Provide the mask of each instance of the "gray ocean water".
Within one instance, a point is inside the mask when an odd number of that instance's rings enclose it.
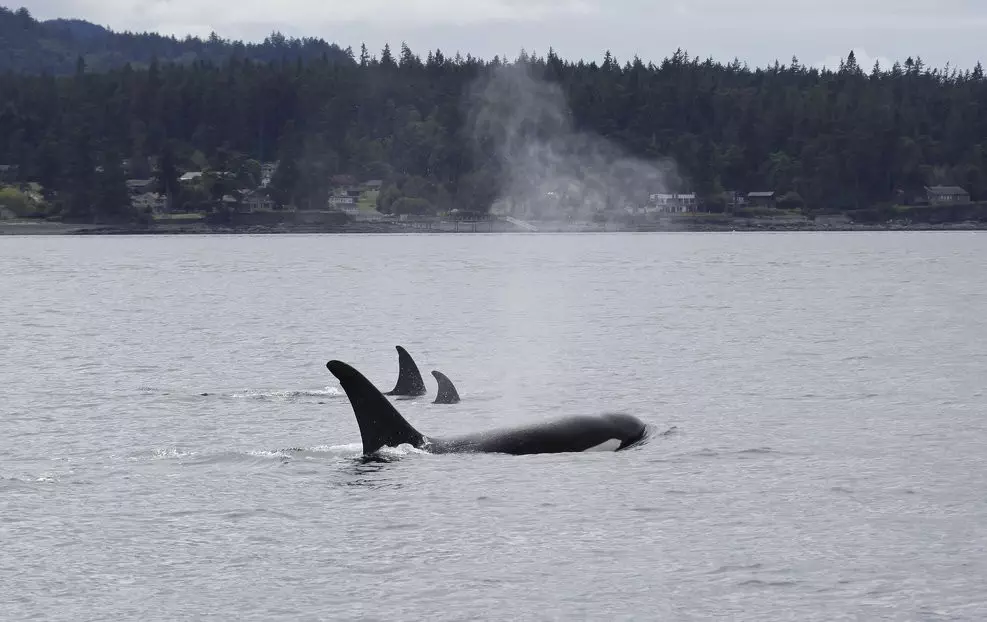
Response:
[[[987,618],[987,236],[974,232],[940,233],[7,237],[0,244],[0,618],[19,619],[628,620],[981,620]],[[629,452],[518,457],[493,455],[435,456],[398,448],[387,462],[361,463],[358,429],[348,402],[324,366],[331,357],[349,361],[385,391],[397,379],[396,343],[406,346],[424,372],[430,395],[397,406],[422,432],[438,436],[574,414],[619,410],[637,415],[654,427],[650,443]],[[449,374],[464,399],[459,405],[434,405],[433,368]]]

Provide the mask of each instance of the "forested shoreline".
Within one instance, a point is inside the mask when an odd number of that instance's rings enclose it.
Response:
[[[258,163],[279,162],[265,191],[276,206],[324,206],[340,180],[383,180],[378,207],[386,213],[404,199],[401,209],[420,214],[456,209],[483,212],[525,183],[549,193],[544,179],[527,179],[495,129],[478,130],[478,117],[511,118],[512,141],[553,146],[553,155],[578,161],[566,170],[564,182],[587,187],[601,179],[607,197],[619,185],[621,202],[646,202],[654,192],[694,192],[707,211],[726,210],[724,192],[774,191],[790,207],[811,213],[882,209],[916,200],[927,185],[961,185],[974,201],[987,200],[987,81],[980,65],[968,70],[928,68],[917,55],[888,67],[860,68],[851,52],[837,71],[819,71],[797,61],[762,68],[695,58],[680,50],[656,64],[604,54],[600,62],[567,61],[552,53],[486,60],[429,50],[423,57],[404,45],[374,53],[365,49],[311,58],[285,56],[275,62],[252,61],[234,49],[227,61],[160,62],[152,59],[146,68],[124,67],[95,72],[80,58],[73,76],[8,71],[0,76],[0,163],[18,183],[33,182],[46,202],[46,215],[81,222],[121,222],[140,219],[127,194],[126,179],[150,177],[172,203],[192,202],[204,208],[237,190],[258,187]],[[564,127],[543,116],[518,120],[518,109],[504,113],[502,99],[477,112],[476,87],[510,65],[540,85],[552,85],[564,100]],[[593,170],[608,163],[584,158],[585,141],[556,141],[552,134],[563,131],[601,141],[627,161],[674,163],[674,171],[657,182],[626,181],[618,172]],[[186,171],[214,172],[206,184],[189,191],[177,180]],[[545,166],[532,168],[530,177],[544,176]]]

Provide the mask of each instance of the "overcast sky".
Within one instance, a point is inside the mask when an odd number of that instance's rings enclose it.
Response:
[[[316,36],[358,50],[362,41],[376,54],[387,41],[396,52],[403,40],[423,58],[429,49],[441,49],[447,56],[459,51],[490,60],[496,53],[514,59],[521,48],[543,55],[551,45],[564,58],[600,59],[608,47],[621,63],[636,55],[657,63],[680,47],[691,54],[727,62],[735,57],[760,67],[778,60],[787,64],[794,54],[803,64],[835,66],[853,48],[861,66],[868,70],[877,58],[882,64],[920,55],[927,65],[970,68],[984,56],[979,42],[987,31],[987,0],[421,0],[20,0],[37,18],[78,17],[118,30],[156,31],[166,34],[207,36],[212,30],[225,38],[259,41],[276,29],[290,36]]]

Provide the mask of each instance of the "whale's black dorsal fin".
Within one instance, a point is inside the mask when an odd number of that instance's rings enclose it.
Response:
[[[402,346],[398,345],[396,349],[398,353],[399,363],[399,372],[397,381],[393,389],[384,395],[407,396],[417,396],[424,395],[427,391],[424,381],[416,364],[412,357]]]
[[[406,421],[385,396],[361,373],[346,363],[336,360],[327,362],[327,369],[338,379],[350,402],[357,420],[361,435],[364,455],[372,454],[384,446],[395,447],[406,443],[418,448],[422,447],[426,438]]]
[[[454,385],[449,378],[437,370],[431,372],[436,379],[438,386],[437,396],[433,403],[440,404],[451,404],[460,402],[460,397]]]

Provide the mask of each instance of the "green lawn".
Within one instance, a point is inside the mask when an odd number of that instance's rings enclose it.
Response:
[[[188,213],[175,213],[155,214],[153,218],[156,221],[183,221],[181,220],[190,221],[195,221],[203,219],[205,215],[199,212],[192,212]]]
[[[379,191],[374,190],[372,191],[368,191],[362,194],[356,206],[362,211],[372,211],[376,210],[377,200]]]

